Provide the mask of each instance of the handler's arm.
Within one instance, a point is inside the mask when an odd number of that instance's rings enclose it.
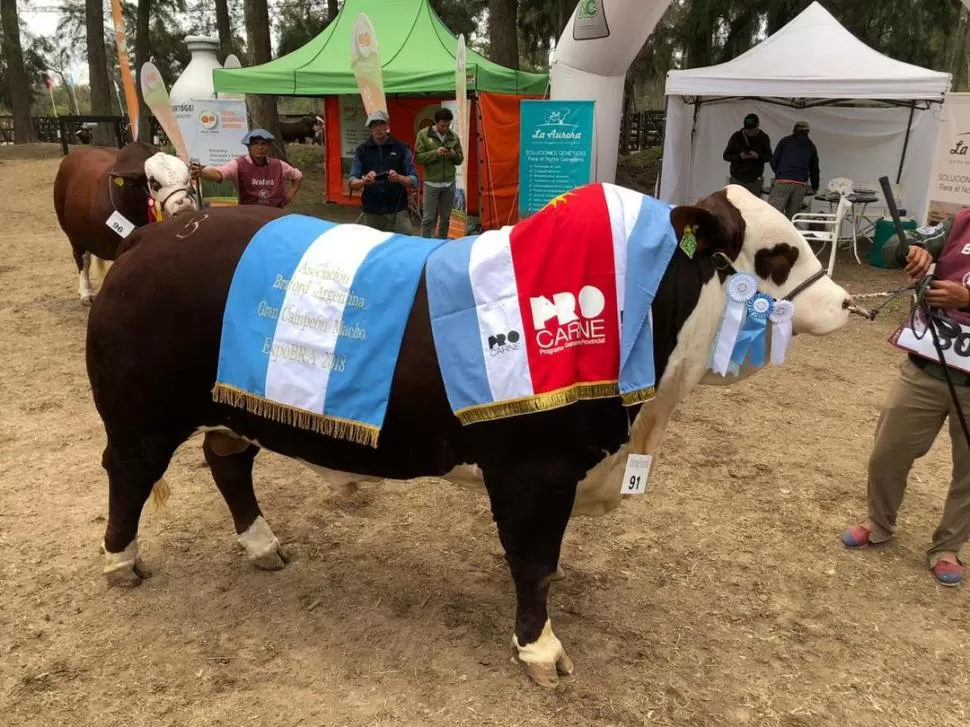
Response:
[[[924,233],[914,230],[904,230],[905,243],[899,242],[894,234],[893,239],[895,243],[886,244],[881,251],[884,263],[889,267],[896,268],[906,267],[910,245],[914,245],[925,248],[930,254],[934,262],[939,257],[950,235],[953,224],[953,217],[949,216],[939,226],[929,233]]]

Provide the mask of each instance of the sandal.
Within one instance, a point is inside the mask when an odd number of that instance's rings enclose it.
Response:
[[[841,540],[844,546],[848,548],[862,548],[871,544],[870,537],[872,532],[864,526],[860,524],[852,527],[842,533]]]
[[[941,585],[950,587],[959,586],[964,577],[965,569],[961,563],[947,560],[940,560],[930,569],[936,580]]]

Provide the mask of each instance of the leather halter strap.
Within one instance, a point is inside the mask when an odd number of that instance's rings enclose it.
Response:
[[[814,274],[793,289],[783,300],[791,301],[799,294],[806,290],[818,281],[827,276],[826,270],[823,267]],[[737,270],[734,268],[733,264],[726,254],[720,251],[716,251],[712,256],[712,261],[716,269],[731,274],[736,274]]]

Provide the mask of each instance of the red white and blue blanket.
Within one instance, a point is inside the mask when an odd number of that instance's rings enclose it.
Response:
[[[581,399],[621,397],[627,405],[651,399],[656,388],[650,306],[678,242],[669,219],[671,205],[611,184],[595,183],[558,197],[537,214],[515,225],[437,247],[427,260],[426,277],[433,335],[450,407],[464,424],[566,406]]]

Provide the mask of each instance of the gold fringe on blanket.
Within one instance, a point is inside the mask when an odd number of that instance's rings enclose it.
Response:
[[[560,408],[584,400],[620,397],[618,383],[613,381],[585,383],[578,384],[555,391],[535,396],[514,399],[497,403],[480,405],[460,410],[456,414],[460,422],[465,425]],[[654,387],[623,395],[623,403],[628,406],[648,400],[654,396]]]
[[[656,394],[656,390],[654,386],[649,388],[628,392],[622,395],[622,401],[624,406],[631,406],[644,403],[654,398]]]
[[[278,403],[225,384],[216,384],[212,393],[215,402],[246,410],[258,416],[320,434],[376,448],[380,432],[379,428],[369,425],[340,418],[327,416]]]

